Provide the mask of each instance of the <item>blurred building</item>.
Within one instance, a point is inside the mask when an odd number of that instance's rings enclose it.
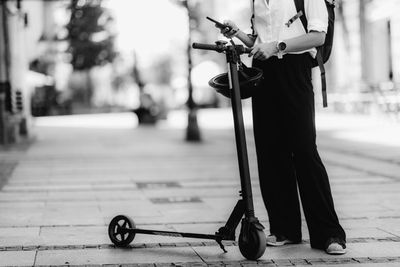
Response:
[[[53,90],[59,71],[54,63],[57,59],[60,44],[57,40],[56,33],[60,33],[57,18],[63,17],[58,12],[65,10],[66,1],[38,1],[16,0],[1,0],[0,5],[0,99],[0,144],[9,144],[17,142],[23,137],[29,137],[31,133],[31,124],[32,120],[31,105],[34,101],[33,96],[37,88],[44,88],[44,90]]]
[[[360,31],[362,35],[362,41],[363,63],[362,76],[365,81],[373,85],[388,82],[398,83],[400,80],[400,18],[399,14],[400,10],[400,0],[371,0],[362,2],[360,11],[364,13],[361,18],[361,27]]]
[[[0,32],[0,122],[0,144],[7,144],[17,142],[21,136],[29,134],[29,119],[30,121],[28,94],[25,82],[25,78],[28,68],[28,60],[25,45],[27,41],[25,33],[28,22],[28,14],[23,11],[21,1],[0,1],[0,19],[1,23]]]
[[[398,15],[400,11],[400,0],[341,0],[336,11],[335,37],[332,55],[327,65],[328,93],[328,100],[333,111],[340,112],[353,112],[369,114],[384,113],[397,115],[400,110],[399,86],[400,82],[400,19]],[[319,86],[319,74],[317,69],[314,78],[317,89]],[[321,101],[320,90],[316,89],[317,101]],[[317,107],[322,106],[317,103]]]
[[[362,68],[361,72],[363,81],[367,84],[374,97],[376,103],[380,109],[387,113],[395,115],[397,119],[400,111],[400,20],[400,0],[371,0],[369,1],[362,1],[361,8],[361,34]]]
[[[337,112],[354,112],[370,114],[378,112],[392,114],[397,114],[400,110],[399,84],[400,80],[400,0],[337,0],[334,46],[331,57],[326,66],[327,70],[329,110]],[[208,14],[219,20],[228,19],[233,19],[242,30],[250,32],[251,1],[245,0],[236,1],[233,6],[228,0],[217,0],[215,1],[203,1],[203,5],[207,6]],[[316,107],[322,109],[322,100],[320,86],[320,75],[317,67],[314,71],[313,80],[315,85]],[[220,35],[208,36],[215,38],[223,38]],[[214,58],[225,59],[214,53]],[[210,25],[203,26],[208,26],[208,30],[212,31]]]

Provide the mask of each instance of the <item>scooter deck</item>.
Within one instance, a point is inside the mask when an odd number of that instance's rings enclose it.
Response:
[[[236,239],[234,239],[217,234],[213,235],[214,234],[208,234],[192,233],[184,232],[168,231],[154,230],[135,228],[134,229],[130,228],[127,228],[123,231],[139,234],[157,235],[164,236],[178,237],[193,238],[203,239],[220,240],[230,240],[234,241]]]

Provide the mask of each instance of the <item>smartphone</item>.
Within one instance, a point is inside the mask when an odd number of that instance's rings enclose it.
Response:
[[[231,27],[217,21],[207,16],[206,18],[211,21],[214,22],[216,27],[220,29],[224,29],[229,28],[230,31],[231,29]]]

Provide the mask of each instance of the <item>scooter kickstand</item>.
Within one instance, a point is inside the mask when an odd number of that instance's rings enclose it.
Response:
[[[222,243],[222,240],[218,239],[215,241],[219,244],[220,248],[225,252],[223,253],[227,253],[227,251]]]

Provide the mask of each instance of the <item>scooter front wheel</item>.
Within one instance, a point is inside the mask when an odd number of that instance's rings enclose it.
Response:
[[[119,216],[114,217],[111,221],[108,228],[108,234],[111,241],[118,247],[127,247],[133,240],[135,236],[135,232],[129,231],[135,229],[136,227],[132,219],[126,216],[122,215],[117,215]]]
[[[265,234],[262,229],[257,224],[246,222],[242,222],[242,226],[241,231],[239,237],[239,249],[241,253],[246,259],[251,260],[256,260],[261,257],[264,253],[266,249],[266,238]]]

